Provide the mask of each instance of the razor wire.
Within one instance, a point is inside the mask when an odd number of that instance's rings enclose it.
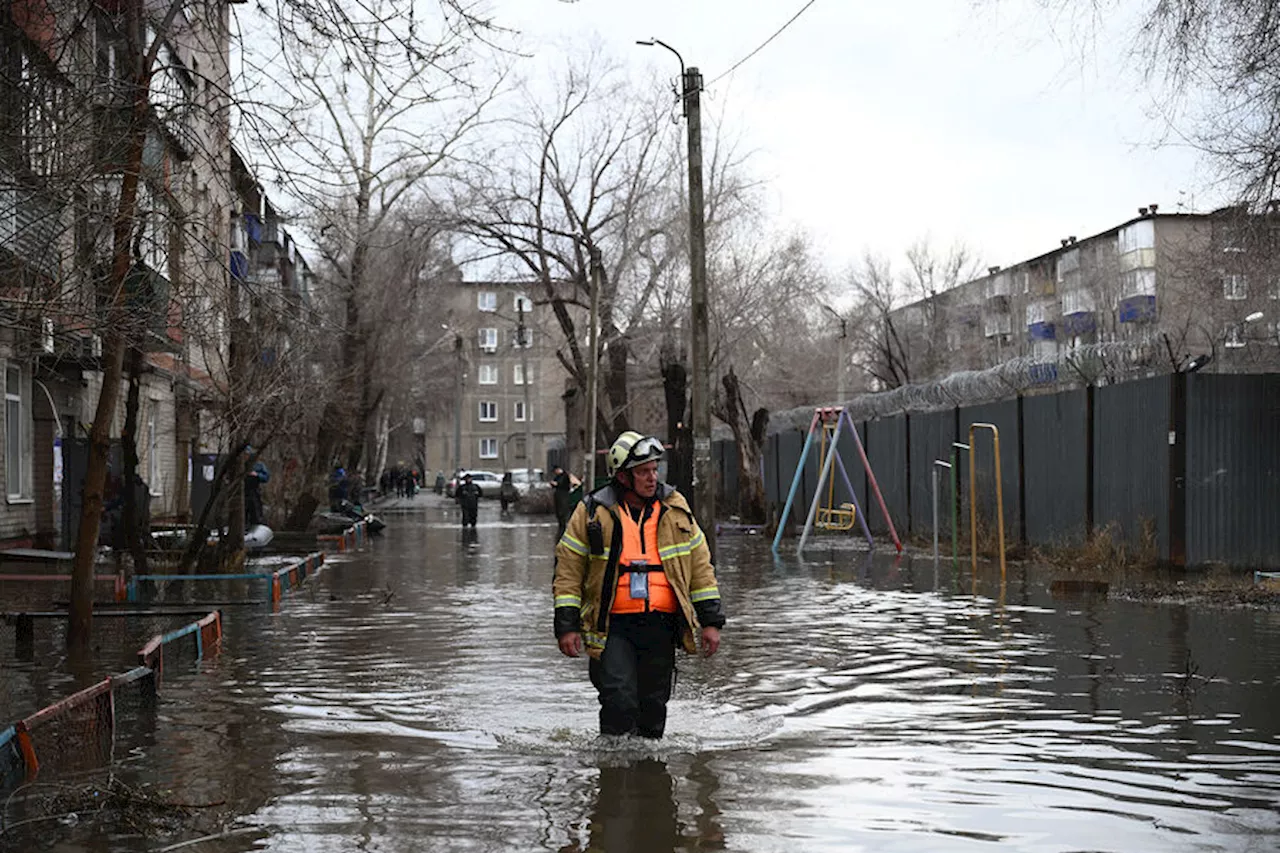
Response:
[[[840,403],[854,420],[870,420],[910,412],[925,412],[990,403],[1030,393],[1059,391],[1071,388],[1113,383],[1171,369],[1163,351],[1152,341],[1088,343],[1062,351],[1052,358],[1019,356],[983,370],[961,370],[930,382],[907,384],[886,391],[865,393]],[[770,420],[770,433],[793,429],[805,430],[813,415],[813,405],[773,413]]]

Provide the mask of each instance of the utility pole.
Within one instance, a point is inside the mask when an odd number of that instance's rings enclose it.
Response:
[[[461,451],[461,428],[463,396],[462,378],[463,370],[463,343],[461,335],[455,334],[454,348],[455,352],[455,366],[454,389],[455,404],[454,421],[453,454],[453,474],[460,469]]]
[[[601,252],[593,246],[590,250],[590,285],[591,289],[590,306],[589,351],[587,401],[588,407],[584,471],[586,475],[584,481],[584,496],[595,489],[595,446],[597,423],[598,360],[598,303],[602,270]]]
[[[711,440],[710,393],[705,229],[700,114],[701,74],[695,66],[684,70],[683,81],[684,106],[687,118],[690,221],[692,384],[693,482],[695,515],[711,550],[715,552],[715,514],[711,462]]]
[[[840,335],[838,339],[838,355],[836,403],[841,406],[845,403],[846,391],[845,377],[847,338],[847,319],[825,303],[820,302],[819,306],[836,318],[840,325]]]
[[[518,335],[517,340],[520,347],[520,360],[523,389],[524,429],[526,467],[530,482],[532,482],[534,464],[533,463],[532,423],[532,413],[530,405],[530,390],[531,379],[528,368],[527,351],[531,342],[527,337],[527,328],[525,323],[524,296],[521,296],[518,302]]]

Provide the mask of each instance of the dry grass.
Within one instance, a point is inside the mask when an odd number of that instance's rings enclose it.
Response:
[[[1033,549],[1031,556],[1035,560],[1072,573],[1115,582],[1134,572],[1147,573],[1158,566],[1158,552],[1155,523],[1150,518],[1142,521],[1142,534],[1137,543],[1127,542],[1112,524],[1097,531],[1084,544],[1056,546]]]

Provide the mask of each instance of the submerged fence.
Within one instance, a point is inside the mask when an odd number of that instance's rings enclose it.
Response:
[[[220,649],[223,633],[221,610],[213,610],[197,621],[151,637],[137,653],[138,666],[87,687],[0,730],[0,794],[32,781],[41,772],[59,774],[101,768],[112,763],[119,720],[134,719],[153,708],[167,668],[194,664]],[[143,593],[168,584],[180,584],[184,594],[191,589],[238,580],[260,581],[270,586],[272,605],[278,605],[286,592],[296,588],[323,568],[326,556],[321,550],[271,571],[233,575],[138,575],[123,587],[131,603],[149,597]],[[31,615],[52,617],[60,614],[17,614],[18,646],[22,645],[22,634],[30,632]],[[355,544],[364,541],[364,536],[349,528],[345,535]],[[118,615],[146,615],[147,610]]]
[[[221,613],[213,611],[201,619],[168,633],[154,636],[138,653],[140,665],[126,672],[106,678],[20,720],[0,731],[0,791],[10,790],[35,779],[42,769],[60,774],[92,769],[110,764],[113,756],[119,710],[122,706],[137,709],[153,705],[159,688],[166,657],[171,661],[198,661],[219,648],[222,636]]]
[[[935,459],[949,459],[951,442],[964,441],[971,423],[993,423],[1000,429],[1002,481],[1009,541],[1037,546],[1078,545],[1103,528],[1134,547],[1149,542],[1159,559],[1177,565],[1221,564],[1245,568],[1280,567],[1280,525],[1274,522],[1280,501],[1280,375],[1185,374],[1179,373],[1117,384],[855,420],[896,528],[920,537],[933,536],[930,473]],[[800,457],[805,434],[785,415],[763,449],[762,465],[766,502],[775,520],[780,514]],[[736,503],[737,451],[732,441],[722,441],[714,451],[721,515],[731,514]],[[989,450],[978,455],[979,513],[988,520],[995,515],[993,466]],[[814,459],[802,471],[802,496],[788,521],[799,524],[818,483]],[[855,451],[840,447],[861,506],[867,507],[868,490]],[[842,481],[836,479],[835,504],[850,500]],[[940,534],[950,536],[951,512],[939,516]],[[874,512],[868,518],[875,533],[887,532]],[[968,458],[961,458],[962,478],[967,479]]]

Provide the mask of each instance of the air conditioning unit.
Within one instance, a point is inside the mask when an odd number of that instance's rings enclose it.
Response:
[[[45,317],[41,319],[41,324],[39,340],[39,349],[41,353],[48,354],[53,354],[55,349],[54,332],[54,322],[52,318]]]

